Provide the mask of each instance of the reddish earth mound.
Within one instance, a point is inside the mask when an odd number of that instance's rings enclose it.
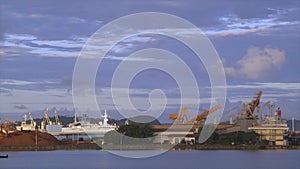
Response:
[[[16,132],[8,134],[8,135],[4,137],[0,137],[0,146],[32,146],[36,145],[36,132],[34,131],[16,131]],[[47,133],[39,132],[37,132],[37,141],[38,145],[46,146],[47,145],[58,145],[62,143],[59,141],[53,136]]]

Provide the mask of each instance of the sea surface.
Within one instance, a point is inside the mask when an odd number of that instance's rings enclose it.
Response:
[[[198,169],[202,168],[209,169],[300,169],[300,150],[267,150],[245,151],[228,150],[200,151],[170,151],[154,157],[139,159],[126,158],[117,156],[106,151],[87,150],[81,151],[77,150],[75,151],[53,151],[31,152],[0,152],[1,155],[8,154],[10,158],[4,159],[0,159],[0,169],[79,169],[96,169],[100,168],[107,169]]]

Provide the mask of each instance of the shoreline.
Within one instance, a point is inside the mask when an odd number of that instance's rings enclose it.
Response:
[[[54,145],[40,146],[42,145],[36,146],[0,146],[0,152],[18,151],[22,152],[23,151],[45,151],[68,150],[118,150],[122,151],[131,150],[170,150],[174,151],[191,150],[200,150],[198,151],[205,150],[247,150],[245,151],[252,150],[300,150],[300,145],[296,146],[272,146],[250,145],[201,145],[197,144],[193,145],[162,145],[158,144],[144,145],[105,145],[101,147],[94,143],[80,143],[78,144],[70,144]]]
[[[102,148],[97,145],[88,143],[90,144],[71,144],[63,145],[65,144],[59,145],[41,145],[35,146],[37,145],[31,146],[0,146],[0,152],[7,151],[47,151],[64,150],[99,150]]]

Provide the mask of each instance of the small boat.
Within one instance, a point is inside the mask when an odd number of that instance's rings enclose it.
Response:
[[[6,155],[0,155],[0,158],[8,158],[8,154]]]

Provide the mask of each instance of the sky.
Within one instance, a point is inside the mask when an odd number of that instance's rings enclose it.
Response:
[[[237,106],[241,106],[242,102],[250,102],[257,89],[262,91],[261,106],[265,115],[270,110],[263,104],[270,101],[283,110],[283,117],[289,119],[293,117],[300,120],[300,56],[300,1],[258,0],[251,1],[221,0],[171,0],[135,1],[129,0],[119,1],[109,0],[67,1],[49,0],[41,1],[31,0],[21,1],[11,0],[0,2],[0,117],[4,118],[21,119],[24,114],[30,111],[42,116],[44,107],[55,108],[64,115],[71,115],[74,108],[72,96],[72,77],[76,61],[87,40],[99,29],[106,24],[120,17],[131,14],[143,12],[158,12],[172,14],[187,20],[202,30],[212,43],[219,55],[225,71],[227,84],[226,88],[227,92],[225,111]],[[174,39],[154,34],[143,34],[130,36],[112,47],[98,69],[95,84],[95,91],[98,104],[102,112],[107,109],[112,118],[122,118],[116,107],[121,105],[114,104],[111,94],[111,88],[112,76],[118,65],[131,54],[140,50],[150,48],[157,48],[170,51],[178,56],[190,67],[196,78],[201,98],[199,113],[209,107],[211,92],[210,80],[204,65],[189,48]],[[160,117],[162,121],[167,121],[168,114],[178,112],[180,108],[180,91],[175,78],[162,71],[150,69],[137,74],[130,85],[130,92],[117,95],[121,99],[126,98],[130,95],[131,102],[138,110],[147,110],[150,106],[148,95],[155,89],[160,89],[167,98],[166,108]],[[155,63],[167,63],[172,66],[174,60],[158,56],[151,56],[128,61],[137,65],[151,62],[158,58]],[[192,30],[173,30],[184,35],[192,34]],[[198,98],[186,98],[192,104],[198,104]],[[154,95],[153,100],[159,103],[164,102],[161,97]],[[100,114],[97,110],[87,108],[85,112]],[[98,45],[106,46],[112,39],[108,37],[106,41]],[[121,87],[115,89],[122,91],[127,90]],[[179,77],[185,75],[178,70]],[[123,105],[122,109],[131,109]]]

